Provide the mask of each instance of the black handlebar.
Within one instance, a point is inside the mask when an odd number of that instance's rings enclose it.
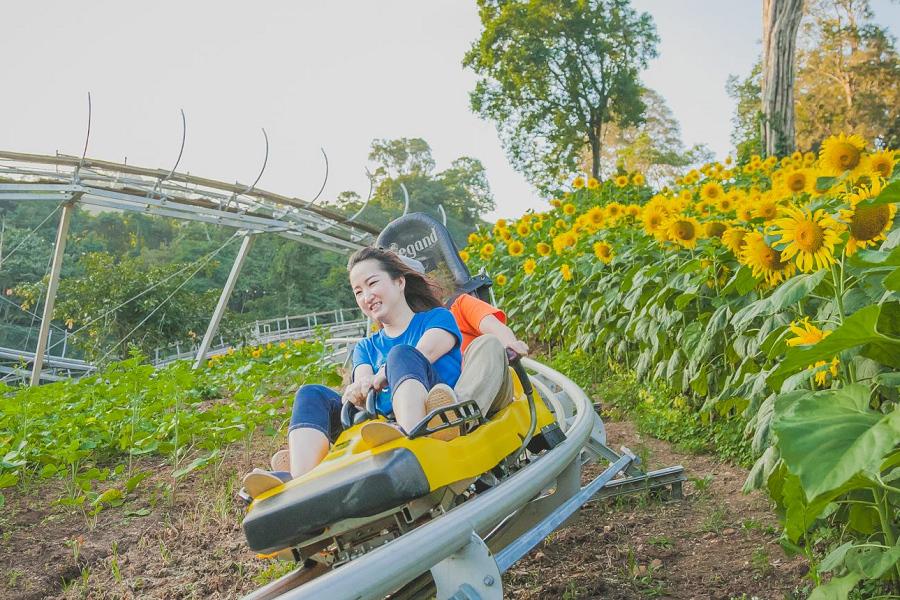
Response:
[[[341,414],[341,423],[345,430],[358,423],[367,420],[374,419],[376,415],[376,406],[377,392],[373,387],[368,391],[364,409],[357,408],[352,402],[345,402],[342,407]]]

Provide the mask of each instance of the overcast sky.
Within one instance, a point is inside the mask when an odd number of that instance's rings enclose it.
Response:
[[[350,188],[364,196],[368,189],[364,169],[372,138],[423,137],[431,145],[439,170],[463,154],[483,161],[498,205],[495,216],[516,216],[526,208],[543,206],[524,179],[509,167],[492,123],[482,121],[469,111],[468,94],[476,78],[460,66],[462,56],[481,30],[474,2],[463,0],[248,2],[216,0],[134,2],[32,0],[5,4],[0,50],[5,70],[0,98],[0,149],[49,154],[57,151],[80,156],[84,138],[87,91],[93,93],[93,123],[88,156],[154,168],[172,168],[181,137],[180,107],[187,114],[187,144],[179,170],[227,181],[252,182],[262,163],[264,146],[260,127],[266,127],[270,141],[269,165],[258,187],[283,194],[309,198],[317,191],[324,171],[319,146],[327,151],[332,169],[324,195],[329,199]],[[653,15],[661,40],[658,57],[642,76],[644,83],[662,93],[680,122],[685,144],[707,143],[721,159],[731,150],[729,135],[733,104],[723,89],[729,74],[747,75],[759,52],[762,2],[750,0],[634,0],[635,7]],[[872,0],[878,18],[896,35],[900,26],[900,5],[886,0]]]

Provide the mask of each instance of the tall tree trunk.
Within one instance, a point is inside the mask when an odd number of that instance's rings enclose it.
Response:
[[[590,130],[588,135],[591,151],[591,176],[600,181],[600,155],[601,151],[600,134],[600,127],[595,127]]]
[[[794,62],[797,34],[803,11],[803,0],[763,0],[763,52],[762,97],[763,120],[761,124],[763,148],[766,155],[786,154],[792,152],[795,146],[793,87],[795,71]]]

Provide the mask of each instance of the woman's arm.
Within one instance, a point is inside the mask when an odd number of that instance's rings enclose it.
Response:
[[[479,324],[478,329],[481,334],[490,334],[496,336],[506,348],[509,348],[521,355],[526,355],[529,351],[527,344],[516,337],[512,330],[493,315],[488,315],[483,318]]]
[[[436,328],[431,328],[424,333],[416,345],[416,349],[420,351],[428,360],[431,364],[438,360],[438,359],[452,350],[458,341],[456,336],[444,329]]]

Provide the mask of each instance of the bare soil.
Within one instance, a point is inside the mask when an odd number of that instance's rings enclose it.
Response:
[[[260,435],[251,451],[239,444],[230,447],[217,462],[174,483],[170,466],[157,458],[140,460],[134,467],[154,472],[121,507],[108,508],[94,517],[54,502],[67,494],[64,482],[39,480],[21,490],[5,490],[6,504],[0,511],[0,599],[79,598],[233,598],[254,589],[288,570],[288,564],[259,560],[244,545],[240,525],[242,506],[234,499],[240,476],[253,466],[266,465],[276,440]],[[785,556],[776,542],[778,525],[763,495],[743,495],[740,490],[747,472],[708,456],[679,453],[667,443],[641,436],[629,422],[607,423],[609,440],[616,446],[625,445],[644,458],[649,468],[683,464],[690,478],[683,501],[667,502],[645,496],[588,503],[570,526],[556,532],[504,576],[505,597],[521,599],[568,598],[787,598],[804,586],[805,561]],[[600,472],[599,466],[586,469],[585,480]]]

